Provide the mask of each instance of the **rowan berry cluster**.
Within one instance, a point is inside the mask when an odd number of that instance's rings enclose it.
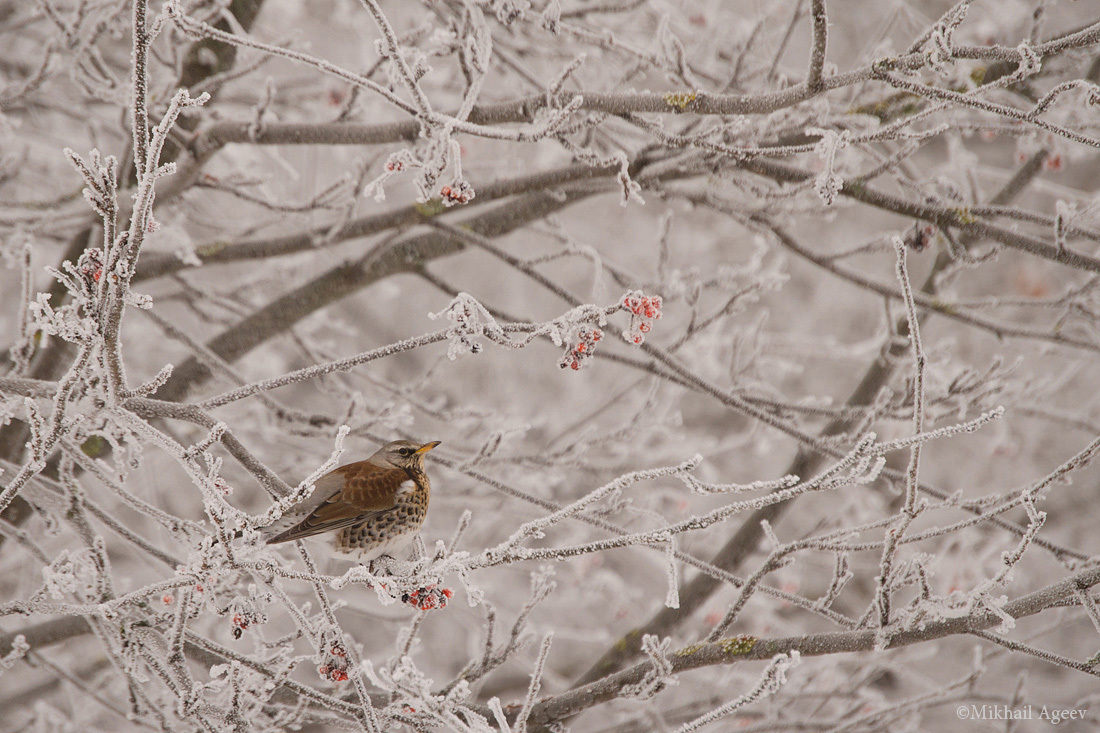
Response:
[[[324,642],[321,653],[321,663],[318,667],[318,673],[322,679],[326,679],[332,682],[343,682],[349,679],[348,670],[349,665],[347,649],[340,640]]]
[[[577,342],[567,349],[559,365],[562,369],[570,368],[574,370],[580,369],[593,355],[597,344],[603,337],[603,331],[597,327],[582,326],[577,333]]]
[[[926,248],[933,240],[937,230],[935,225],[924,222],[915,224],[913,229],[903,240],[906,246],[914,251],[919,252]]]
[[[402,594],[401,601],[421,610],[444,609],[448,602],[453,596],[453,591],[448,588],[439,588],[435,586],[430,586]]]
[[[631,291],[623,296],[621,303],[621,308],[631,313],[631,321],[629,329],[622,334],[627,342],[638,345],[644,342],[646,334],[651,331],[653,321],[661,317],[662,300],[660,296],[646,296],[639,291]]]
[[[95,291],[95,283],[98,283],[102,276],[103,258],[103,254],[101,249],[93,247],[85,250],[78,259],[77,265],[80,273],[91,290]]]
[[[252,625],[265,622],[266,618],[264,615],[254,610],[244,610],[234,613],[232,619],[233,635],[235,639],[240,639],[244,631],[251,627]]]
[[[475,192],[472,186],[464,180],[460,180],[450,185],[444,185],[440,190],[440,194],[443,204],[448,207],[465,204],[475,197]]]
[[[435,319],[444,316],[452,323],[448,351],[448,359],[453,360],[463,353],[478,354],[483,350],[483,346],[476,339],[484,333],[482,318],[488,312],[471,296],[461,292],[445,310],[435,314],[429,314],[430,318]]]

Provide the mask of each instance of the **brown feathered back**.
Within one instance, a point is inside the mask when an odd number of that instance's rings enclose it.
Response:
[[[423,455],[439,442],[421,445],[410,441],[395,441],[383,447],[367,460],[341,466],[318,479],[314,494],[285,519],[293,525],[268,539],[267,544],[282,543],[340,529],[369,520],[397,507],[399,493],[411,491],[417,483],[430,492],[430,485],[423,469]]]

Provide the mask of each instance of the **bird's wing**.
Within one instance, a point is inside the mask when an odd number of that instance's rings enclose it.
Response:
[[[318,492],[325,483],[338,483],[339,487],[298,523],[267,540],[267,544],[275,544],[303,538],[343,528],[369,519],[396,506],[398,494],[404,482],[412,480],[403,470],[390,467],[380,467],[368,461],[362,461],[337,468],[317,481]]]

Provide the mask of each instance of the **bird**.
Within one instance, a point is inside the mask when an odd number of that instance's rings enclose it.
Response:
[[[431,491],[430,481],[424,469],[424,456],[442,441],[423,443],[406,440],[398,440],[386,444],[368,459],[338,467],[317,480],[314,491],[309,497],[289,508],[278,523],[267,529],[266,545],[279,544],[335,531],[330,548],[337,557],[369,563],[384,555],[390,555],[408,546],[418,533],[426,517]]]

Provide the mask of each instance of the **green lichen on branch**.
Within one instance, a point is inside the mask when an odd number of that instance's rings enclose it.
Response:
[[[977,217],[973,215],[969,209],[965,207],[951,208],[951,210],[955,215],[957,224],[968,225],[978,222]]]
[[[890,122],[899,118],[911,116],[922,110],[926,105],[925,101],[918,96],[908,92],[898,92],[878,101],[853,107],[847,112],[852,115],[859,114],[874,116],[884,123]]]
[[[199,246],[195,248],[195,254],[202,258],[214,256],[228,247],[230,243],[226,240],[222,240]]]
[[[675,652],[673,656],[680,657],[685,657],[690,656],[705,646],[703,643],[697,643],[686,647]]]
[[[640,630],[634,629],[629,632],[614,645],[615,651],[626,651],[629,645],[633,644],[641,635]]]
[[[675,109],[679,112],[682,112],[697,99],[697,95],[692,92],[669,92],[664,95],[664,99],[667,104]]]
[[[80,445],[81,451],[86,455],[92,458],[98,458],[104,456],[110,448],[109,444],[106,439],[98,435],[92,435]]]
[[[957,309],[952,305],[939,299],[934,298],[931,302],[931,307],[935,310],[942,313],[950,315],[956,313]]]
[[[441,198],[436,197],[422,203],[418,202],[413,205],[416,211],[422,216],[429,218],[437,216],[447,210]]]
[[[746,654],[751,652],[757,641],[756,637],[745,635],[739,635],[739,636],[720,639],[717,643],[724,653],[734,655]]]

